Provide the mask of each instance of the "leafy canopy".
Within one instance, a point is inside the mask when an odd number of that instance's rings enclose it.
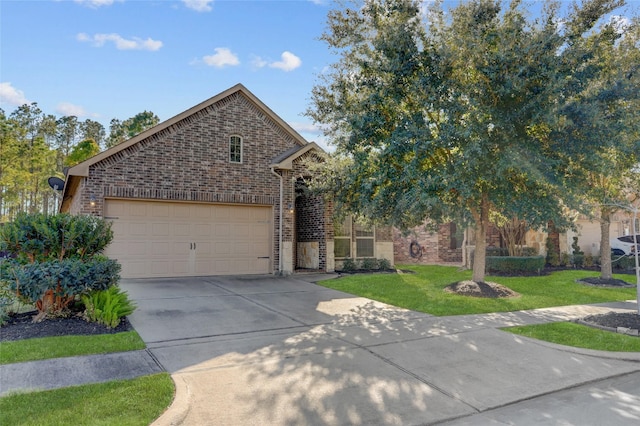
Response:
[[[414,226],[429,218],[439,221],[462,216],[471,217],[476,225],[476,281],[484,277],[484,259],[477,256],[480,248],[482,252],[490,211],[525,220],[531,225],[566,224],[566,207],[578,204],[576,193],[566,191],[566,183],[572,175],[572,167],[581,156],[599,152],[610,142],[586,136],[598,125],[587,121],[592,111],[582,100],[589,91],[595,91],[606,66],[596,53],[616,43],[610,26],[595,26],[622,3],[616,0],[588,0],[574,7],[567,16],[560,16],[558,3],[547,2],[540,16],[532,18],[522,2],[515,0],[508,4],[494,0],[472,0],[446,12],[438,1],[425,11],[421,2],[410,0],[367,0],[361,5],[330,11],[323,39],[341,58],[312,90],[312,105],[307,114],[324,127],[336,148],[334,163],[321,173],[316,186],[333,194],[338,207],[403,228]],[[624,91],[609,91],[609,97],[625,97]]]

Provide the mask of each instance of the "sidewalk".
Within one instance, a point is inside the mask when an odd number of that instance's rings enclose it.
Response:
[[[158,373],[164,371],[155,361],[149,352],[145,350],[105,354],[59,358],[12,364],[0,365],[0,397],[12,392],[27,392],[52,389],[84,384],[105,382],[113,380],[128,379]]]

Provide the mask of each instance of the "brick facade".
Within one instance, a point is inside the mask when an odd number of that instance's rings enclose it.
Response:
[[[411,229],[408,233],[404,233],[398,229],[394,229],[394,234],[393,238],[394,246],[394,258],[396,263],[419,264],[461,263],[463,258],[462,253],[462,248],[455,248],[461,245],[462,241],[453,241],[456,237],[456,225],[452,223],[439,225],[436,230],[426,226],[421,226]],[[487,247],[500,247],[501,239],[499,232],[494,226],[490,226],[487,235]],[[472,240],[467,243],[471,244]]]
[[[273,206],[273,270],[278,273],[280,263],[279,254],[280,188],[282,175],[283,215],[282,241],[292,243],[295,236],[295,218],[292,212],[295,205],[294,170],[277,170],[275,175],[270,167],[275,158],[306,143],[283,126],[273,114],[261,105],[244,89],[229,92],[228,96],[220,97],[215,102],[203,103],[204,107],[191,109],[189,114],[165,126],[159,125],[147,136],[141,135],[138,141],[123,148],[115,147],[89,166],[88,176],[74,177],[74,189],[64,192],[67,199],[61,210],[77,214],[91,214],[102,216],[105,198],[214,203]],[[229,162],[229,140],[232,135],[242,137],[242,163]],[[317,227],[311,232],[320,235],[323,231]],[[322,208],[317,217],[324,218],[325,212]]]

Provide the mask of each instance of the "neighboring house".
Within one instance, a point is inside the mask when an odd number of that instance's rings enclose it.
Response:
[[[568,231],[565,235],[567,252],[572,253],[573,236],[578,236],[578,244],[582,252],[596,256],[600,256],[600,223],[596,220],[589,220],[587,217],[580,215],[577,220],[577,231]],[[618,237],[632,234],[632,212],[621,210],[612,215],[610,227],[610,239]],[[640,229],[640,218],[636,218],[636,230]]]
[[[243,86],[239,84],[144,132],[69,169],[66,176],[61,211],[76,214],[92,214],[113,222],[114,240],[105,253],[122,263],[122,277],[164,277],[201,275],[290,273],[298,269],[334,271],[334,253],[332,205],[299,189],[308,173],[304,166],[306,160],[320,161],[321,149],[314,143],[309,143]]]
[[[407,234],[395,228],[393,234],[394,256],[395,263],[412,264],[440,264],[445,263],[461,264],[463,260],[463,245],[465,230],[453,223],[444,224],[437,227],[437,231],[431,230],[425,225],[411,229]],[[595,256],[600,256],[600,223],[581,215],[576,222],[576,231],[569,231],[562,233],[554,232],[550,234],[541,231],[533,230],[527,231],[522,240],[522,245],[533,248],[541,255],[546,255],[546,239],[550,238],[559,253],[565,253],[572,254],[573,250],[572,246],[574,237],[578,236],[578,244],[582,252]],[[619,211],[612,216],[610,231],[610,238],[632,234],[631,213],[624,211]],[[487,247],[505,247],[504,243],[497,228],[490,225],[487,236]],[[473,229],[467,229],[466,247],[469,254],[474,248]],[[640,218],[637,218],[636,229],[640,229]],[[464,261],[470,266],[467,255]]]

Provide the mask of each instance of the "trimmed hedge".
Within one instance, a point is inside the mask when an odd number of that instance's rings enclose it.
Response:
[[[509,256],[508,249],[505,247],[486,247],[486,256],[499,257],[505,257]],[[538,254],[537,250],[533,247],[526,246],[522,248],[523,257],[528,257],[537,256]]]
[[[511,257],[497,256],[486,256],[486,269],[488,272],[511,273],[521,273],[519,272],[535,273],[540,271],[544,268],[545,262],[544,256]]]
[[[613,268],[618,269],[627,270],[636,268],[635,267],[635,257],[633,256],[624,256],[618,258],[612,262],[612,264]]]

